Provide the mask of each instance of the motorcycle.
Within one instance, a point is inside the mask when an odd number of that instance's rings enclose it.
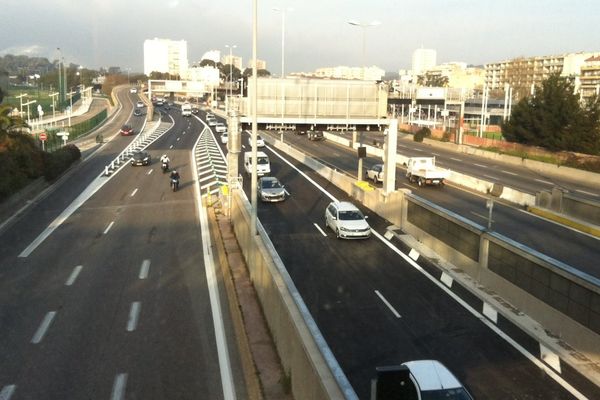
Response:
[[[171,187],[173,191],[174,192],[178,190],[179,183],[179,179],[175,178],[171,178]]]
[[[163,162],[161,167],[163,172],[164,173],[168,172],[169,168],[168,162]]]

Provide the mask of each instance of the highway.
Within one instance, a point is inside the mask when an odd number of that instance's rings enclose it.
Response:
[[[595,277],[600,277],[600,269],[597,261],[600,256],[600,246],[597,238],[541,218],[503,202],[494,202],[492,230]],[[417,195],[426,199],[482,226],[487,227],[488,213],[485,196],[448,185],[442,188],[434,187],[421,188],[414,184],[410,184],[404,175],[405,170],[398,167],[396,177],[396,188],[409,188]],[[356,151],[327,141],[314,142],[307,140],[305,136],[287,134],[284,140],[324,163],[356,177],[357,165]],[[367,156],[363,165],[363,170],[376,163],[381,163],[381,159]]]
[[[123,399],[128,398],[161,399],[231,398],[232,392],[244,399],[245,390],[226,306],[222,318],[226,334],[216,330],[213,318],[221,318],[213,312],[202,245],[201,225],[198,221],[191,150],[202,127],[196,120],[182,119],[175,109],[163,118],[174,123],[171,129],[147,149],[156,161],[145,167],[125,166],[111,177],[98,191],[28,254],[22,251],[103,171],[104,165],[117,155],[133,138],[117,136],[57,183],[52,191],[15,220],[5,226],[0,234],[0,354],[0,390],[13,394],[10,399]],[[180,191],[170,191],[168,177],[161,172],[158,157],[166,151],[182,176]],[[103,135],[109,138],[131,113],[126,100],[136,98],[121,90],[118,96],[125,106],[118,118],[104,128]],[[217,341],[229,348],[229,359],[217,351]]]
[[[600,396],[599,389],[578,376],[568,383],[542,367],[528,351],[513,345],[504,333],[430,277],[423,267],[400,255],[399,243],[388,242],[382,236],[389,224],[367,209],[363,209],[376,233],[371,239],[363,241],[339,241],[324,225],[324,209],[332,199],[348,200],[346,195],[312,171],[268,147],[263,149],[271,159],[271,175],[279,178],[291,195],[284,203],[258,203],[258,216],[326,340],[360,398],[369,399],[370,385],[377,366],[392,365],[415,359],[438,359],[451,369],[476,398],[495,399],[567,399],[575,397],[568,389],[570,383],[591,399]],[[242,152],[249,150],[248,136],[244,135]],[[249,176],[244,176],[244,189],[249,197]],[[329,147],[330,157],[337,157]],[[310,183],[307,177],[317,183]]]
[[[408,157],[416,157],[435,156],[437,164],[441,167],[456,171],[494,183],[499,183],[527,193],[534,194],[540,191],[551,191],[553,187],[559,188],[576,197],[600,202],[600,182],[591,181],[583,183],[573,179],[563,178],[539,173],[528,168],[509,164],[482,157],[454,151],[425,143],[414,142],[411,135],[399,133],[397,152]],[[376,132],[363,132],[362,137],[362,143],[371,144],[375,141],[383,144],[383,134]]]

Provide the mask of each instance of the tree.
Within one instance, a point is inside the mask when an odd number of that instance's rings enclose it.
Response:
[[[257,77],[267,77],[271,76],[271,74],[268,70],[264,69],[258,69],[257,72]],[[251,78],[252,76],[252,68],[246,68],[243,73],[243,76],[247,78]]]
[[[431,74],[427,73],[424,75],[418,75],[417,82],[419,85],[431,87],[444,87],[448,86],[449,80],[447,76]]]
[[[510,120],[502,126],[503,135],[509,141],[544,147],[553,151],[564,150],[582,152],[593,154],[599,154],[598,131],[600,120],[599,100],[594,98],[585,105],[580,104],[578,96],[574,92],[574,82],[572,78],[564,77],[554,74],[544,81],[534,96],[521,99],[513,109]]]

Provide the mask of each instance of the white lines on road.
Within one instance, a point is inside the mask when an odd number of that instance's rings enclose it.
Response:
[[[146,279],[148,276],[150,264],[150,260],[144,260],[141,266],[139,274],[139,279]]]
[[[316,223],[314,223],[314,225],[325,238],[327,235],[321,227]]]
[[[596,193],[588,192],[583,190],[575,189],[575,191],[581,193],[589,195],[596,197],[600,197],[600,195]]]
[[[130,197],[134,197],[138,190],[138,188],[137,188],[131,193]]]
[[[535,181],[546,184],[550,185],[554,185],[554,183],[549,181],[538,179],[534,179]]]
[[[170,145],[169,149],[172,149],[173,147],[173,145]]]
[[[378,290],[373,291],[390,310],[395,316],[397,318],[401,318],[401,316],[389,302],[385,298]]]
[[[128,375],[125,373],[120,373],[115,377],[115,381],[114,382],[111,396],[111,400],[122,400],[124,397]]]
[[[148,175],[152,174],[153,170],[152,169],[148,171],[147,174]]]
[[[16,389],[16,385],[8,385],[4,387],[3,387],[1,392],[0,390],[0,400],[10,400],[13,394]]]
[[[178,136],[177,141],[180,141],[180,137],[179,138]]]
[[[488,168],[488,166],[486,165],[474,163],[473,165],[483,168]]]
[[[424,150],[417,148],[416,148],[412,149],[412,150],[420,152],[423,152]]]
[[[471,215],[472,214],[476,216],[485,220],[488,220],[489,217],[475,212],[471,211]],[[496,222],[493,220],[492,218],[492,222]]]
[[[435,156],[442,156],[438,153],[433,152],[430,154],[433,154]]]
[[[43,338],[56,314],[55,310],[50,312],[48,312],[42,321],[38,329],[31,340],[31,343],[36,344],[38,344]]]
[[[66,286],[71,286],[75,281],[81,271],[83,267],[82,265],[77,265],[79,266],[76,266],[69,277],[65,283]]]
[[[104,231],[103,234],[106,235],[112,227],[114,225],[114,221],[111,221]]]
[[[455,158],[451,157],[450,159],[456,161],[461,162],[462,160],[463,159]]]
[[[134,331],[136,328],[140,311],[141,307],[141,303],[139,302],[133,302],[131,305],[128,322],[127,325],[127,331],[130,332]]]
[[[510,171],[500,170],[500,172],[514,176],[516,176],[519,174],[511,172]]]

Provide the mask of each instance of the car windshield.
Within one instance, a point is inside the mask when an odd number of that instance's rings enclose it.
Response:
[[[263,180],[262,183],[262,187],[265,189],[277,189],[282,187],[279,181],[277,180]]]
[[[351,210],[347,211],[340,211],[339,214],[339,219],[342,220],[360,220],[364,219],[364,217],[360,211],[356,210]]]
[[[261,165],[268,164],[269,164],[269,161],[267,157],[258,157],[257,162],[257,164]]]
[[[472,400],[472,398],[464,388],[454,388],[450,389],[437,390],[429,391],[425,391],[421,392],[421,396],[422,400]]]

